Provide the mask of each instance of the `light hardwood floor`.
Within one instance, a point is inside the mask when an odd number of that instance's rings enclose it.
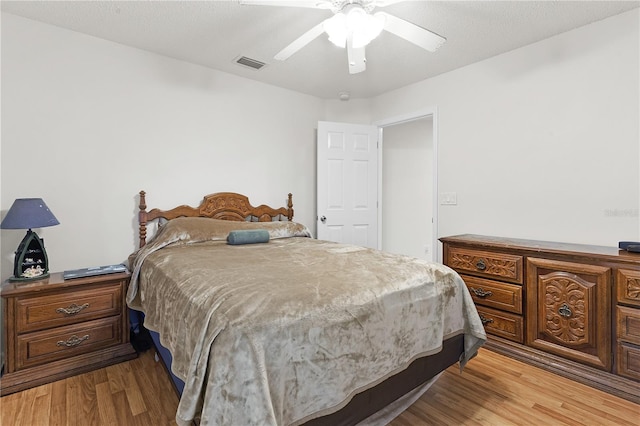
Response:
[[[640,425],[640,406],[589,387],[508,358],[481,348],[479,355],[470,362],[461,375],[457,365],[450,367],[425,395],[393,422],[391,426],[459,425],[550,425]],[[175,425],[174,416],[178,401],[163,365],[155,362],[153,351],[147,351],[137,359],[0,398],[0,424],[16,426],[81,425],[144,425]]]

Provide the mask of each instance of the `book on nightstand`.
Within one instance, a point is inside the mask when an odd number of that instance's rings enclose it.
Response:
[[[70,279],[101,275],[114,273],[127,272],[127,267],[123,264],[118,264],[116,265],[110,265],[93,267],[77,269],[73,270],[67,270],[63,272],[63,277],[65,280]]]

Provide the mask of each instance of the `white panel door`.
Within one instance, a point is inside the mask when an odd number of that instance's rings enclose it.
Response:
[[[328,122],[318,122],[317,179],[317,231],[319,239],[359,245],[377,249],[377,178],[378,168],[377,127],[344,123]]]

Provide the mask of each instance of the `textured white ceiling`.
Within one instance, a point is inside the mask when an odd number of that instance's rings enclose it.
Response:
[[[274,55],[304,32],[331,15],[330,11],[317,9],[242,5],[237,1],[2,1],[0,10],[28,18],[256,80],[323,98],[337,98],[339,92],[348,91],[352,98],[368,98],[517,48],[640,6],[640,1],[407,1],[386,7],[385,11],[429,29],[448,38],[446,43],[435,54],[425,51],[385,31],[366,48],[367,71],[353,75],[348,74],[346,51],[333,46],[323,35],[284,62],[273,60]],[[268,64],[257,71],[234,63],[239,56],[246,56]]]

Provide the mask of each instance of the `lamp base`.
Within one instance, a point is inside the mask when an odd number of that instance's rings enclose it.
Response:
[[[46,272],[42,274],[37,276],[29,277],[17,277],[13,276],[8,279],[8,281],[13,282],[14,282],[37,281],[42,279],[47,278],[50,276],[50,272]]]
[[[29,229],[17,249],[15,253],[13,277],[9,280],[16,281],[26,281],[39,280],[49,276],[48,263],[48,259],[43,240],[33,231]]]

